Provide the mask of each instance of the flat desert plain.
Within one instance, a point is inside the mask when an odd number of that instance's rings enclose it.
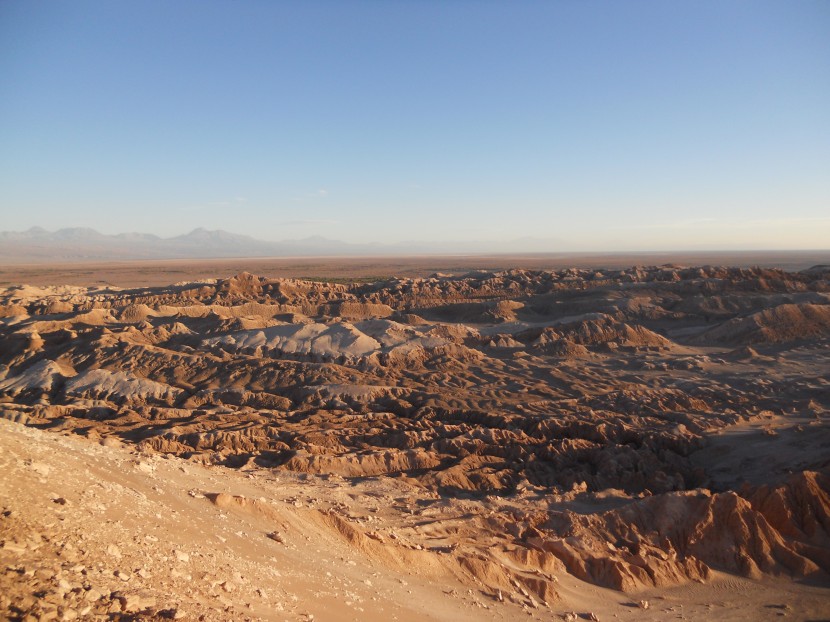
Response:
[[[248,271],[260,276],[344,282],[428,276],[436,272],[457,275],[473,271],[501,271],[513,269],[540,270],[560,270],[574,267],[598,269],[623,269],[638,265],[723,265],[735,267],[774,267],[792,271],[799,271],[813,266],[830,264],[830,250],[816,251],[713,252],[646,252],[622,254],[618,253],[547,253],[500,255],[477,254],[346,257],[303,257],[125,260],[68,259],[59,263],[29,262],[32,256],[22,256],[16,261],[2,261],[9,256],[0,258],[0,287],[24,284],[45,285],[117,286],[124,288],[165,286],[173,283],[225,277]]]
[[[0,307],[0,615],[11,620],[654,620],[830,620],[830,267],[803,255],[753,262],[742,254],[729,263],[625,264],[626,257],[594,257],[575,269],[552,257],[280,260],[4,267]]]

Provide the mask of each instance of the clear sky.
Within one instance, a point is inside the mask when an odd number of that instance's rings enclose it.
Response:
[[[202,226],[274,240],[321,236],[353,242],[480,241],[485,246],[528,237],[527,250],[606,250],[830,248],[830,2],[780,1],[621,2],[411,1],[242,1],[40,2],[5,0],[0,3],[0,230],[86,226],[107,233],[137,231],[171,236]]]

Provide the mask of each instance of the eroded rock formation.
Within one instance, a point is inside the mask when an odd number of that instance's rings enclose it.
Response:
[[[350,284],[260,278],[246,273],[227,279],[148,289],[10,287],[0,292],[0,414],[27,425],[91,436],[113,436],[149,451],[243,469],[270,469],[348,478],[397,477],[426,494],[467,501],[476,537],[462,538],[449,548],[459,574],[494,591],[518,584],[544,602],[557,599],[552,575],[565,571],[592,583],[627,591],[708,578],[711,568],[752,577],[764,574],[825,578],[830,570],[830,457],[818,448],[828,436],[830,346],[830,286],[825,272],[718,268],[640,267],[627,270],[536,272],[522,270]],[[790,452],[769,469],[761,483],[723,486],[718,463],[699,464],[694,457],[726,431],[762,429],[770,421],[791,431],[780,445],[772,428],[760,434],[766,452]],[[443,550],[445,535],[411,525],[407,528],[423,550]],[[350,539],[365,538],[365,534],[329,515],[320,519]],[[812,440],[793,453],[798,433]],[[514,505],[487,509],[491,497]]]

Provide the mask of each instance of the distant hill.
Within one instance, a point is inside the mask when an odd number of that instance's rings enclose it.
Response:
[[[196,229],[186,234],[168,238],[142,233],[125,233],[109,236],[89,228],[66,228],[51,232],[38,226],[22,232],[0,232],[0,263],[20,263],[50,261],[83,261],[87,260],[220,258],[235,257],[308,256],[379,254],[392,248],[387,246],[350,244],[317,236],[299,240],[269,242],[221,230]]]

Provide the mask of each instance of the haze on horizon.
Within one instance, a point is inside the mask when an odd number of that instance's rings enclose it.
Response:
[[[830,227],[830,5],[825,2],[677,3],[316,2],[84,2],[43,4],[11,0],[0,5],[0,229],[90,227],[107,234],[137,231],[170,237],[204,226],[272,241],[320,236],[359,244],[428,241],[494,244],[525,238],[551,241],[551,251],[828,248]]]

